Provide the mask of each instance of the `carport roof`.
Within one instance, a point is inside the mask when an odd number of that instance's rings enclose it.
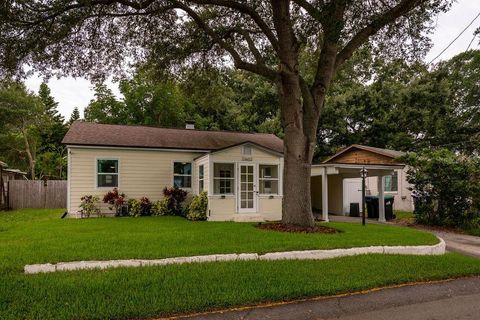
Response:
[[[357,144],[353,144],[343,149],[321,163],[324,164],[339,164],[362,165],[403,165],[397,160],[400,157],[406,154],[403,152],[389,149],[385,149],[361,145]]]

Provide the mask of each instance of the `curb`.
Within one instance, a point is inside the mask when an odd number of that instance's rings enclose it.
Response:
[[[54,264],[33,264],[24,266],[24,273],[28,274],[49,273],[63,271],[102,269],[125,267],[160,266],[176,264],[213,262],[232,261],[264,261],[287,260],[322,260],[350,256],[370,254],[388,254],[411,255],[444,255],[446,247],[444,239],[439,238],[439,243],[435,245],[413,246],[378,246],[325,250],[310,250],[267,253],[262,255],[256,253],[226,254],[220,254],[197,256],[168,258],[160,259],[137,259],[94,261],[84,261],[62,262]]]

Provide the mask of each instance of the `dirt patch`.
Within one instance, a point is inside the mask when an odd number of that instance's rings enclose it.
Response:
[[[282,223],[259,223],[256,227],[260,229],[267,230],[277,231],[281,232],[300,233],[323,233],[330,234],[339,233],[339,230],[330,227],[322,226],[318,225],[314,227],[305,227],[289,225]]]

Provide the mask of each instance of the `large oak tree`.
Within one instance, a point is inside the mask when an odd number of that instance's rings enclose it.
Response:
[[[127,63],[150,62],[160,66],[174,68],[180,64],[201,60],[213,64],[232,64],[237,68],[256,73],[275,83],[279,92],[285,147],[283,221],[290,224],[313,225],[310,194],[310,169],[316,143],[316,132],[325,97],[335,73],[358,48],[369,45],[374,55],[417,57],[422,55],[428,46],[426,34],[432,26],[432,20],[437,13],[448,8],[447,0],[206,0],[7,0],[2,2],[0,21],[0,72],[4,75],[20,70],[26,64],[46,74],[51,70],[61,70],[70,75],[95,77],[124,69]],[[315,52],[308,61],[301,63],[300,52]]]

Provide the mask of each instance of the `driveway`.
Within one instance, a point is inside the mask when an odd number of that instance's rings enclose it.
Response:
[[[480,237],[473,236],[451,232],[443,231],[439,231],[431,229],[421,228],[422,230],[433,233],[444,240],[446,244],[447,251],[455,252],[474,257],[480,258]],[[356,217],[340,216],[329,215],[330,221],[341,222],[361,223],[361,218]],[[368,218],[367,223],[372,223],[376,224],[379,223],[377,220],[369,219]],[[387,224],[396,224],[393,222],[387,222]]]
[[[190,316],[178,317],[178,319],[213,320],[283,320],[300,319],[311,320],[315,319],[396,320],[406,319],[413,320],[425,320],[478,319],[480,312],[480,277],[475,277],[447,281],[401,286],[372,291],[368,293],[307,300],[299,302],[286,303],[269,306],[259,306],[228,311],[208,313]]]
[[[439,237],[445,240],[446,244],[446,250],[456,252],[478,258],[480,258],[480,237],[473,236],[455,233],[451,232],[437,231],[426,230],[432,232]]]

